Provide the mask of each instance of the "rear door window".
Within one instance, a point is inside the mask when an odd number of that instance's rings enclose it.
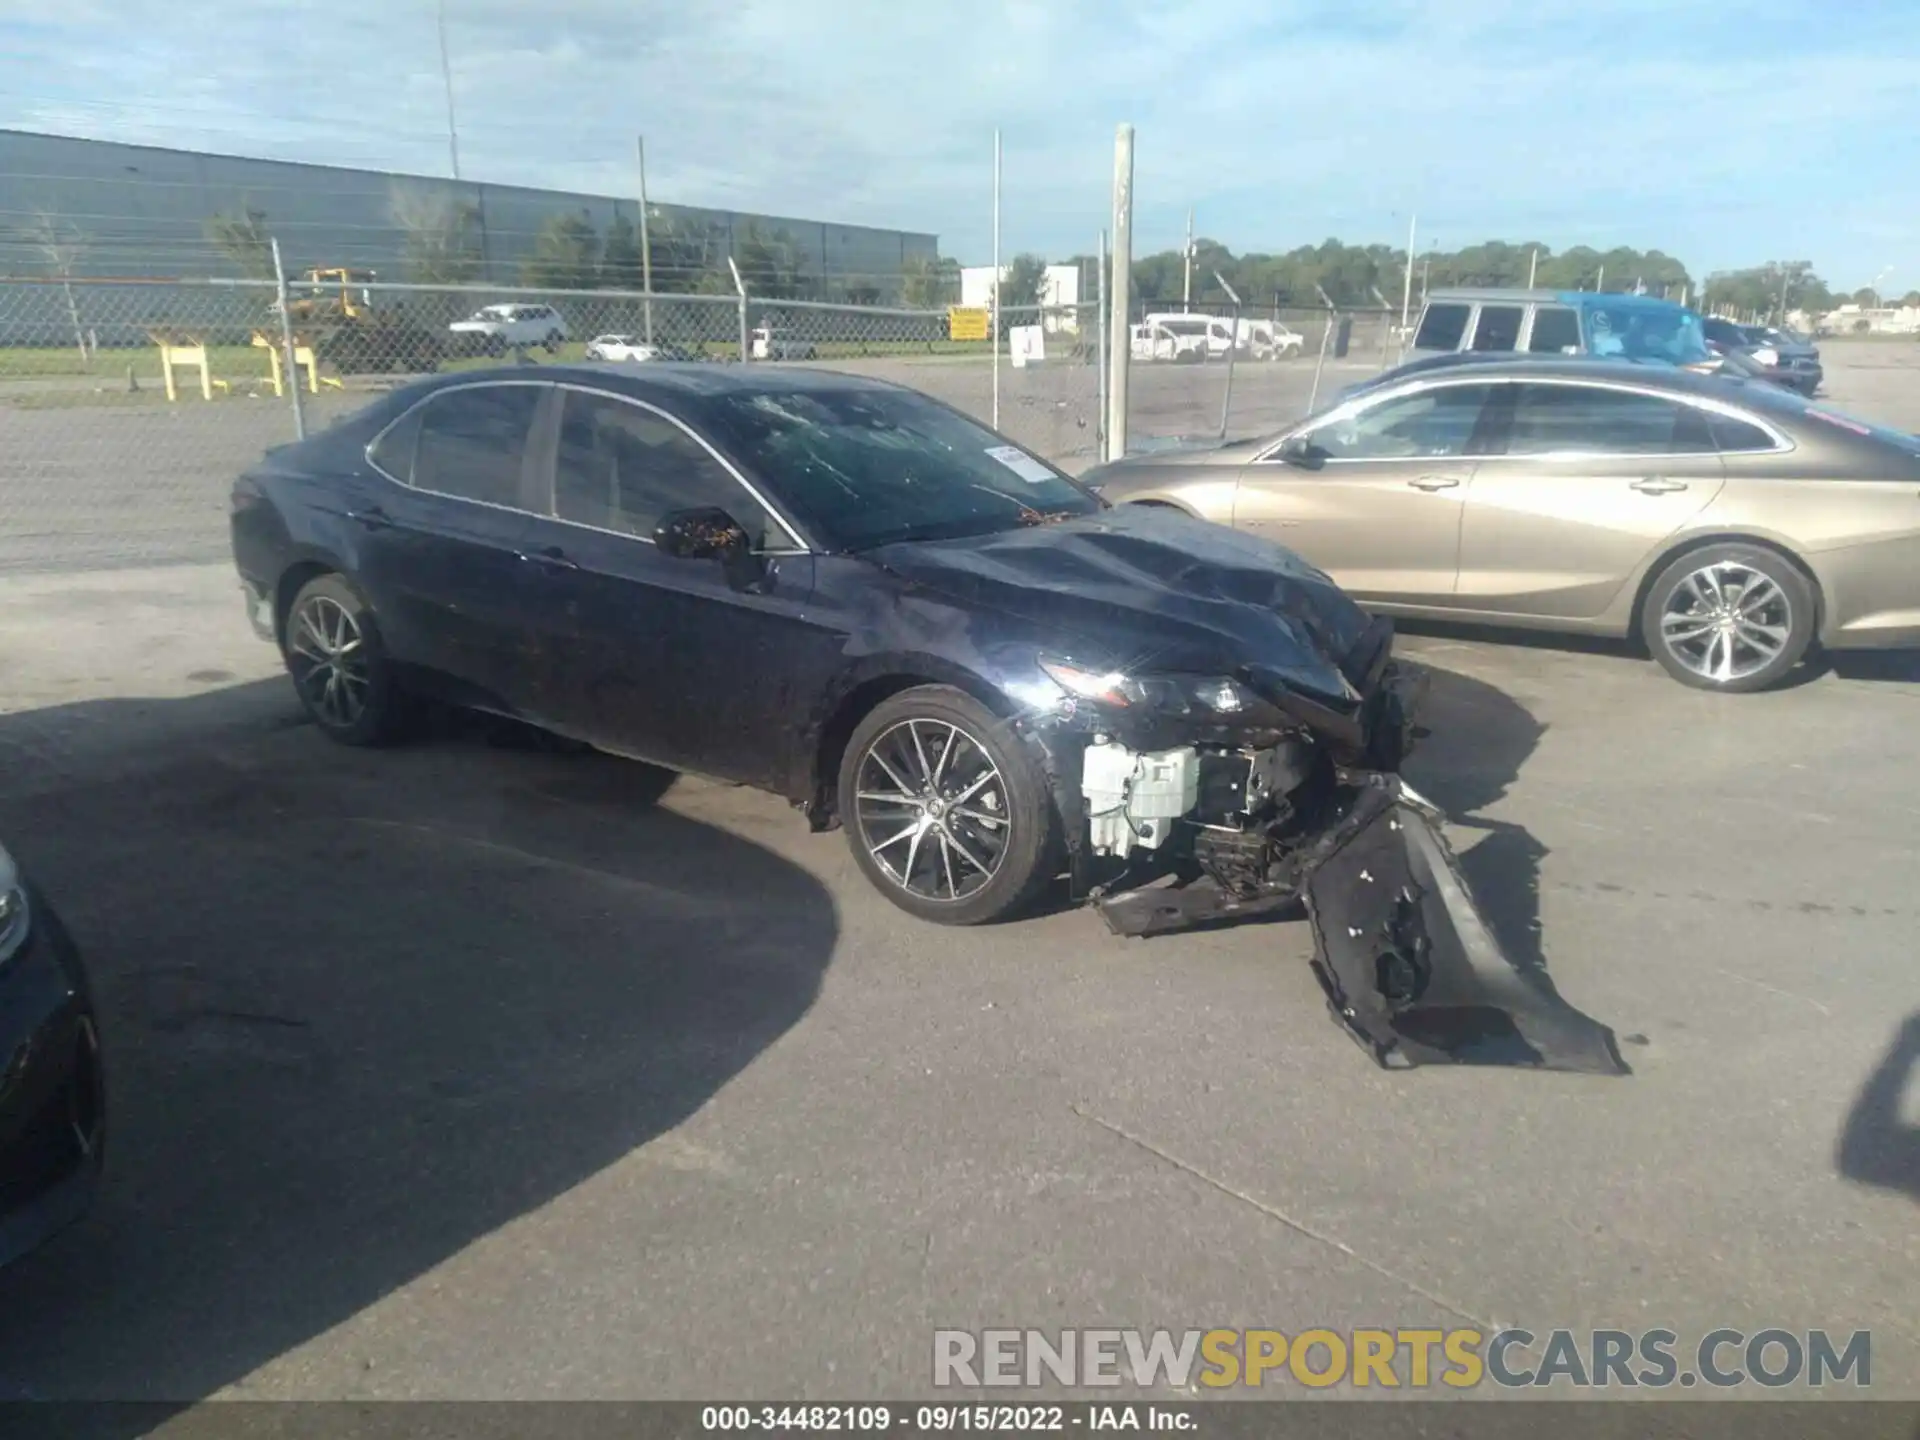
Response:
[[[522,478],[531,426],[545,387],[531,384],[495,384],[462,387],[433,396],[422,407],[418,440],[412,468],[412,484],[423,490],[508,508],[524,508]]]
[[[1542,306],[1536,309],[1527,349],[1531,353],[1562,353],[1570,349],[1577,353],[1581,344],[1577,313],[1570,308],[1561,306]]]
[[[1516,305],[1481,305],[1471,347],[1476,352],[1511,352],[1517,348],[1524,308]]]
[[[1467,303],[1446,302],[1430,304],[1422,318],[1413,348],[1424,350],[1458,351],[1465,334],[1471,310]]]
[[[1715,413],[1708,416],[1715,447],[1723,453],[1747,453],[1773,450],[1776,442],[1769,433],[1754,423],[1733,417]]]
[[[1506,445],[1508,455],[1661,455],[1707,453],[1714,447],[1706,415],[1695,407],[1649,393],[1581,384],[1524,383],[1518,387]]]

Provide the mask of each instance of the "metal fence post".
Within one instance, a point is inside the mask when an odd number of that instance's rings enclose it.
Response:
[[[1241,324],[1242,302],[1237,293],[1216,269],[1213,276],[1228,296],[1232,304],[1232,341],[1228,354],[1228,362],[1220,425],[1220,438],[1225,441],[1229,426],[1235,366],[1241,342]]]
[[[1098,372],[1097,384],[1098,404],[1096,439],[1096,455],[1104,463],[1112,458],[1108,451],[1108,375],[1109,335],[1107,258],[1107,231],[1099,232],[1096,287],[1097,293],[1096,340],[1095,364]]]
[[[1310,416],[1315,411],[1328,349],[1335,324],[1338,318],[1338,311],[1329,307],[1327,321],[1324,327],[1312,384],[1307,412]]]
[[[1113,270],[1110,286],[1110,335],[1108,403],[1108,446],[1111,460],[1126,455],[1130,348],[1130,307],[1134,162],[1134,126],[1122,123],[1116,133],[1113,187]]]
[[[300,390],[300,376],[295,357],[296,353],[289,302],[289,291],[277,236],[270,241],[276,284],[277,306],[280,319],[283,371],[290,395],[296,440],[305,440],[306,432],[303,403]]]
[[[751,352],[747,288],[733,256],[729,254],[728,263],[738,298],[738,337],[740,352],[740,364],[750,363]],[[769,359],[774,358],[770,348]]]
[[[993,279],[992,284],[992,351],[991,428],[998,430],[1000,422],[1000,373],[1002,276],[1001,265],[1001,186],[1002,144],[1000,130],[994,131],[992,222]]]

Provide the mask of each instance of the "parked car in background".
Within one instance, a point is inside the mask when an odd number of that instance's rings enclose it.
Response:
[[[1237,326],[1237,342],[1242,352],[1257,360],[1274,360],[1300,354],[1304,344],[1304,337],[1277,321],[1241,318]]]
[[[559,312],[547,304],[510,304],[485,306],[469,318],[450,324],[449,329],[456,338],[484,352],[498,355],[513,347],[542,347],[550,353],[556,352],[569,337],[568,327]]]
[[[588,342],[585,348],[585,357],[589,360],[608,362],[687,362],[700,358],[681,347],[660,341],[647,341],[636,335],[624,333],[611,333],[598,336]]]
[[[867,378],[798,368],[567,365],[439,378],[397,391],[336,426],[267,455],[234,485],[233,549],[258,631],[281,648],[300,701],[324,734],[353,745],[392,739],[419,693],[512,717],[630,759],[767,789],[801,807],[818,831],[840,826],[865,877],[901,910],[940,924],[978,924],[1014,914],[1058,881],[1128,935],[1305,905],[1315,914],[1316,970],[1334,1016],[1384,1064],[1462,1058],[1484,1046],[1489,1006],[1526,1039],[1514,1062],[1618,1073],[1609,1034],[1541,987],[1517,984],[1467,894],[1433,809],[1399,782],[1424,675],[1392,658],[1392,631],[1286,548],[1184,516],[1106,504],[1048,463],[929,396]]]
[[[1718,362],[1706,341],[1700,316],[1688,308],[1657,297],[1599,292],[1532,290],[1487,287],[1437,289],[1427,298],[1408,354],[1413,357],[1462,351],[1596,356],[1634,360],[1655,360],[1710,372]]]
[[[1920,438],[1837,413],[1766,382],[1697,374],[1668,364],[1517,356],[1433,366],[1354,396],[1263,441],[1131,458],[1090,471],[1083,481],[1110,500],[1171,506],[1292,546],[1370,608],[1387,613],[1641,639],[1670,674],[1687,685],[1728,692],[1759,690],[1784,679],[1816,644],[1835,650],[1920,647]]]
[[[77,948],[44,896],[29,883],[4,849],[0,849],[0,1266],[10,1262],[83,1215],[91,1202],[103,1161],[106,1123],[105,1089],[93,999]]]
[[[817,358],[817,347],[813,342],[798,336],[789,331],[761,324],[750,333],[750,355],[757,360],[811,360]]]
[[[1235,329],[1231,321],[1220,317],[1186,312],[1152,312],[1144,316],[1145,321],[1174,337],[1176,344],[1175,360],[1197,362],[1224,358],[1235,349],[1236,341]]]
[[[1129,326],[1131,360],[1145,363],[1172,362],[1179,358],[1183,343],[1182,339],[1160,325],[1143,322]],[[1204,342],[1187,341],[1188,346]]]
[[[1704,322],[1704,332],[1709,346],[1722,354],[1738,354],[1748,359],[1763,378],[1810,396],[1816,393],[1825,376],[1818,349],[1807,339],[1793,332],[1766,326],[1743,326],[1723,317],[1708,317]]]

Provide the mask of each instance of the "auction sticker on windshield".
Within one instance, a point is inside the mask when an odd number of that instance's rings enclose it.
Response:
[[[989,447],[985,453],[1029,483],[1045,483],[1055,478],[1053,472],[1042,463],[1013,446]]]

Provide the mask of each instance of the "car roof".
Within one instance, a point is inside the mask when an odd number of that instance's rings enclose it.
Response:
[[[1609,307],[1622,306],[1669,310],[1685,310],[1678,302],[1659,296],[1617,292],[1467,286],[1435,288],[1429,292],[1427,303],[1458,303],[1491,302],[1514,304],[1532,303],[1587,307],[1603,304]]]
[[[874,377],[789,365],[771,366],[731,363],[667,362],[640,368],[617,363],[590,362],[499,367],[451,373],[422,380],[411,393],[422,396],[438,389],[489,380],[585,384],[647,400],[697,399],[731,394],[778,394],[858,391],[893,392],[907,388]]]

